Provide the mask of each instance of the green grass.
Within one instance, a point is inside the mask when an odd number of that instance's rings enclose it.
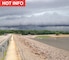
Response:
[[[1,59],[4,60],[5,59],[6,53],[8,51],[4,52],[4,57]]]
[[[35,38],[41,39],[45,39],[51,37],[49,36],[38,36]]]
[[[6,55],[6,52],[4,52],[4,54],[3,58],[0,58],[0,60],[4,60]]]

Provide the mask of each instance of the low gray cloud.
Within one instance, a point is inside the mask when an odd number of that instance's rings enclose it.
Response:
[[[26,3],[26,7],[0,7],[0,26],[5,25],[16,25],[23,24],[21,25],[26,24],[69,24],[68,21],[69,23],[69,0],[40,0],[42,1],[38,0],[27,0]]]

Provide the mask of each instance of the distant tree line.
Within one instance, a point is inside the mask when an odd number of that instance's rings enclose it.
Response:
[[[69,34],[69,32],[63,31],[54,31],[42,30],[0,30],[0,35],[5,34],[12,33],[16,34],[29,35],[29,34],[32,35],[38,35],[51,34],[57,34],[55,35],[64,34]]]

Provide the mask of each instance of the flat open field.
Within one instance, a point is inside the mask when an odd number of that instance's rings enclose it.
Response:
[[[69,36],[68,35],[66,36],[67,35],[63,36],[65,35],[61,36],[53,36],[55,35],[49,36],[50,35],[46,36],[41,36],[43,35],[39,36],[38,35],[35,39],[34,37],[35,40],[49,45],[59,48],[69,51]]]

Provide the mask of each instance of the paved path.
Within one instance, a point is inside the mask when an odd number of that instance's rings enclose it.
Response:
[[[17,56],[15,43],[13,39],[13,38],[12,36],[8,49],[7,54],[5,60],[18,60],[18,56]]]

